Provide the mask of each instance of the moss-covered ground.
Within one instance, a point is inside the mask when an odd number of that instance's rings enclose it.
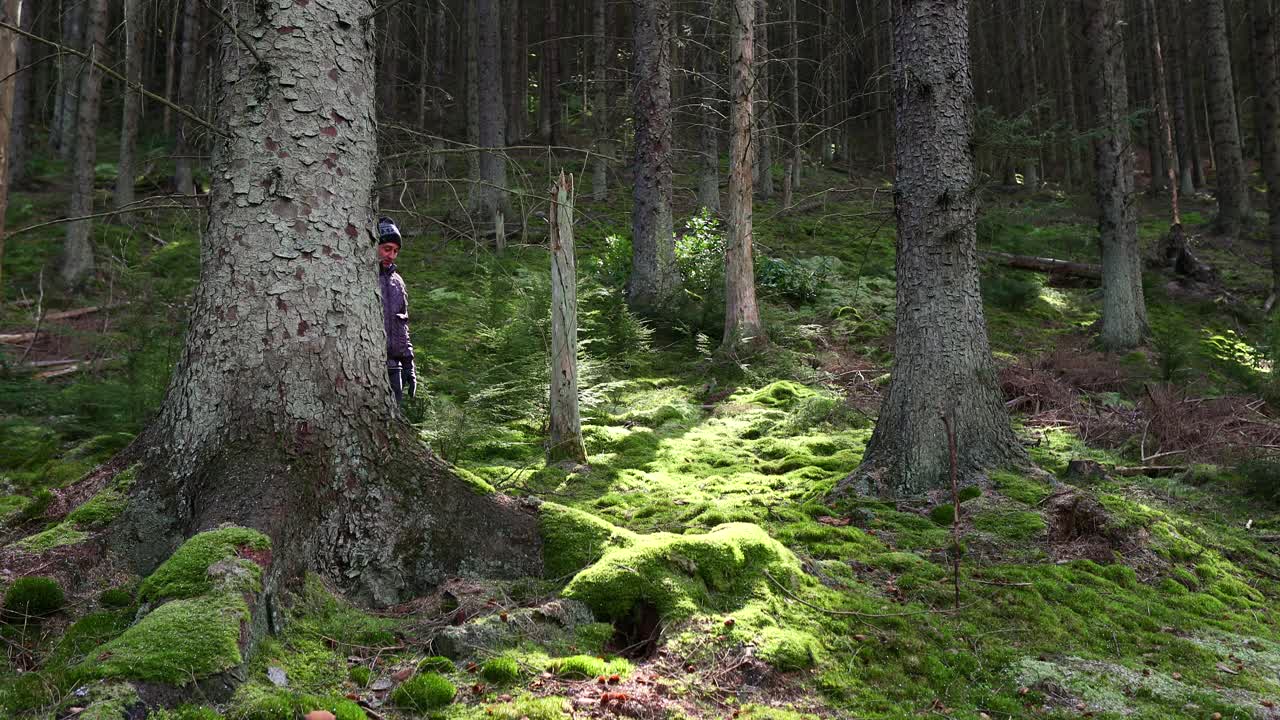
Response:
[[[313,578],[282,604],[282,630],[244,659],[235,642],[247,608],[241,594],[213,586],[204,571],[264,539],[235,528],[192,540],[149,577],[76,594],[61,612],[0,627],[8,651],[0,675],[0,715],[51,719],[96,702],[100,716],[133,699],[115,686],[125,679],[177,682],[242,665],[247,681],[228,703],[170,709],[161,719],[287,720],[323,708],[346,720],[369,717],[546,720],[640,709],[649,717],[1068,718],[1272,718],[1280,698],[1280,558],[1277,466],[1231,454],[1167,456],[1190,470],[1085,481],[1063,478],[1070,459],[1139,466],[1154,451],[1140,423],[1114,438],[1064,415],[1055,423],[1029,405],[1016,405],[1015,425],[1039,471],[1002,469],[959,508],[962,559],[956,585],[949,498],[827,500],[827,493],[862,457],[891,362],[894,303],[893,224],[885,194],[845,194],[821,207],[784,214],[774,200],[757,205],[757,273],[772,349],[734,362],[719,358],[719,230],[709,218],[690,223],[679,246],[688,299],[660,324],[630,315],[620,291],[629,262],[628,193],[618,188],[608,204],[581,202],[578,229],[583,424],[588,466],[544,468],[549,283],[545,249],[534,241],[497,256],[403,215],[409,238],[399,265],[409,287],[420,390],[405,411],[426,442],[481,488],[542,498],[548,578],[484,588],[475,604],[437,599],[377,616],[349,607]],[[101,256],[117,258],[86,296],[45,298],[61,308],[128,297],[132,304],[106,321],[55,327],[61,346],[112,359],[87,374],[49,381],[9,368],[0,375],[0,515],[7,543],[34,553],[74,544],[119,512],[127,477],[60,517],[46,515],[58,492],[127,443],[157,405],[180,346],[186,299],[197,277],[196,218],[167,215],[94,229]],[[1126,357],[1089,356],[1118,374],[1099,387],[1061,370],[1081,415],[1136,413],[1150,389],[1171,383],[1202,399],[1236,394],[1274,403],[1275,332],[1253,310],[1170,292],[1166,277],[1151,271],[1146,282],[1153,340]],[[1044,277],[987,264],[982,281],[992,345],[1001,364],[1032,367],[1063,347],[1088,352],[1101,301],[1096,287],[1051,287]],[[990,198],[978,227],[983,249],[1097,262],[1095,234],[1087,200],[1047,192],[1027,199]],[[6,294],[31,298],[58,245],[56,226],[6,247]],[[1266,273],[1203,238],[1199,247],[1237,297],[1251,298],[1266,287]],[[17,228],[57,214],[51,194],[17,192],[7,222]],[[1143,205],[1142,239],[1150,247],[1165,227],[1160,206]],[[9,303],[0,319],[6,329],[30,326],[30,311]],[[1184,217],[1195,233],[1213,211],[1193,198]],[[555,598],[582,602],[596,617],[571,621]],[[433,659],[460,628],[468,628],[449,663]],[[812,186],[843,184],[836,174],[817,174]],[[420,213],[442,215],[439,196]],[[529,178],[548,168],[529,159]]]

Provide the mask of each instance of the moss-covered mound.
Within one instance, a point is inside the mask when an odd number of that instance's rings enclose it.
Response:
[[[180,685],[237,667],[243,660],[240,649],[241,625],[249,621],[249,609],[238,593],[224,592],[201,597],[171,601],[159,607],[115,639],[102,646],[88,668],[92,674],[102,677],[143,680]]]
[[[208,569],[219,561],[234,558],[248,552],[261,553],[270,550],[270,540],[263,534],[255,530],[239,527],[225,527],[197,534],[189,539],[142,583],[138,597],[144,601],[191,598],[207,593],[213,588],[213,581],[209,576]]]
[[[134,481],[136,465],[121,472],[104,488],[93,497],[69,513],[63,521],[45,530],[18,541],[15,546],[29,552],[42,552],[58,547],[82,542],[90,537],[90,531],[103,527],[119,516],[127,504],[128,492]]]

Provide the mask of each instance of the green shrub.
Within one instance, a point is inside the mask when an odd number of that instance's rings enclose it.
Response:
[[[839,265],[839,259],[821,256],[797,260],[788,260],[764,256],[756,257],[755,270],[757,287],[797,303],[811,303],[817,300],[821,290],[826,286],[835,266]]]
[[[61,609],[65,601],[63,590],[56,580],[46,577],[27,577],[16,580],[5,593],[3,610],[7,620],[16,621],[47,616]]]
[[[512,683],[519,678],[519,668],[515,660],[511,657],[501,656],[485,662],[481,670],[482,676],[491,683],[498,684]]]
[[[981,496],[982,492],[980,488],[974,485],[970,485],[960,489],[958,494],[960,502],[962,503]]]
[[[936,506],[930,510],[929,515],[930,519],[935,523],[942,526],[949,526],[954,523],[955,517],[955,509],[952,504],[948,503]]]
[[[1153,326],[1151,344],[1156,357],[1157,369],[1160,380],[1167,382],[1174,382],[1183,378],[1191,369],[1198,348],[1197,339],[1188,327],[1182,323],[1169,323]]]
[[[448,705],[456,694],[456,687],[447,679],[437,673],[427,673],[414,676],[397,687],[391,694],[391,702],[399,707],[419,712],[425,712]]]
[[[1242,463],[1238,468],[1238,472],[1242,478],[1244,490],[1250,495],[1263,501],[1275,504],[1280,504],[1280,461],[1265,459],[1254,459]]]

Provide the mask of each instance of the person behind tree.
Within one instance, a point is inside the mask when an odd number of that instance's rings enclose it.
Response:
[[[414,397],[416,388],[413,349],[409,338],[407,293],[403,279],[397,272],[395,263],[402,245],[402,235],[391,218],[381,217],[378,221],[378,257],[380,262],[379,283],[382,299],[387,355],[386,365],[391,388],[398,404],[402,403],[405,396]]]

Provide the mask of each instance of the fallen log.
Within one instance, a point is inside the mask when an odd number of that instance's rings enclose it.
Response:
[[[1020,255],[991,251],[981,251],[981,255],[1011,268],[1062,275],[1095,279],[1101,279],[1101,266],[1092,264],[1075,262],[1041,257]]]

